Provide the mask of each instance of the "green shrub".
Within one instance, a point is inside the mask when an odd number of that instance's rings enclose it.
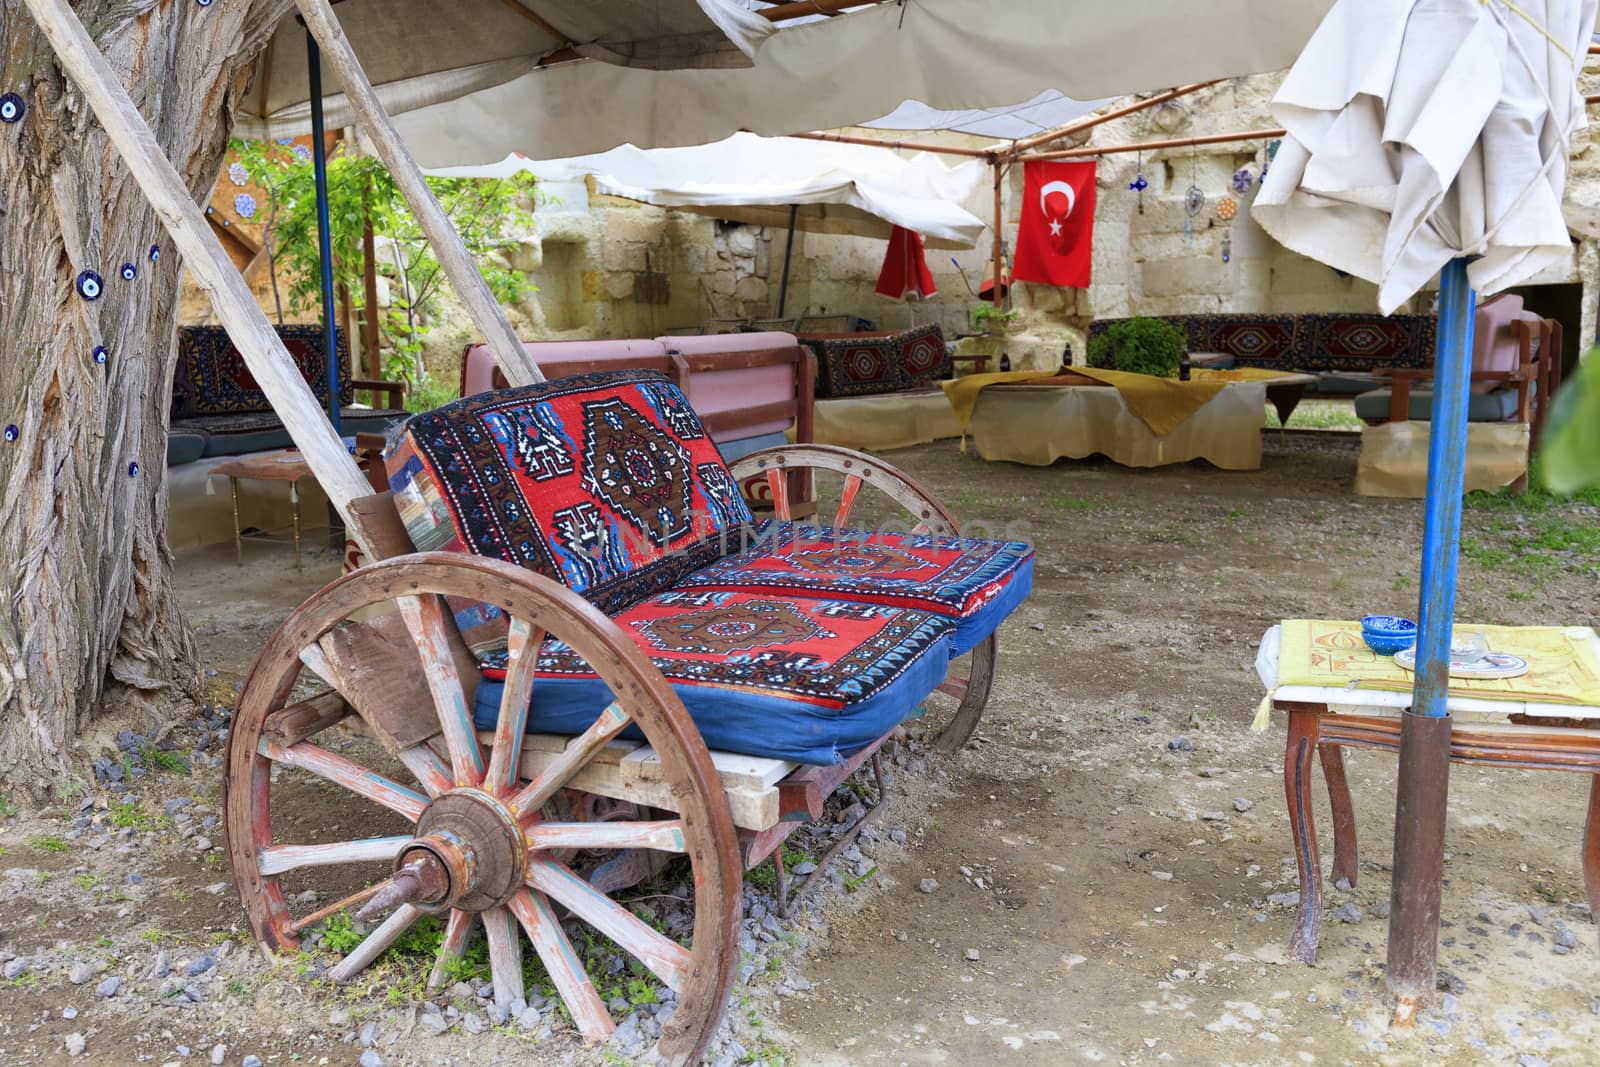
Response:
[[[1176,377],[1186,348],[1186,337],[1181,329],[1163,320],[1151,318],[1132,318],[1114,323],[1103,333],[1091,339],[1088,348],[1089,366],[1169,378]]]

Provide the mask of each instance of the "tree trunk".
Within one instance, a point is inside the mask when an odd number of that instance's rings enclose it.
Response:
[[[165,454],[182,265],[156,216],[19,0],[0,0],[0,93],[17,93],[27,106],[23,119],[0,128],[0,473],[0,794],[21,789],[37,798],[73,766],[72,741],[116,690],[175,695],[197,690],[197,652],[177,605],[168,540]],[[254,60],[289,0],[236,0],[204,6],[191,0],[83,0],[73,5],[198,200],[206,198],[220,168],[237,102],[247,88]],[[101,296],[87,301],[75,283],[84,270],[100,275]],[[125,263],[138,273],[131,282],[121,275]]]

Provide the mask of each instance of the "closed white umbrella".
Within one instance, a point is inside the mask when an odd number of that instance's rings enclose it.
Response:
[[[1402,717],[1386,984],[1395,998],[1395,1022],[1406,1027],[1434,991],[1451,739],[1448,682],[1466,446],[1466,426],[1475,287],[1490,293],[1515,284],[1570,256],[1570,242],[1561,210],[1571,137],[1586,121],[1575,83],[1594,27],[1597,0],[1338,0],[1285,81],[1272,108],[1288,133],[1252,209],[1253,218],[1285,246],[1378,284],[1380,310],[1390,313],[1440,271],[1439,348],[1435,362],[1420,590],[1420,624],[1412,705]],[[1304,959],[1316,950],[1297,936],[1291,947]]]
[[[1254,204],[1252,215],[1279,242],[1296,251],[1379,285],[1379,309],[1387,314],[1414,295],[1453,257],[1472,256],[1468,280],[1480,293],[1495,293],[1571,257],[1571,246],[1561,208],[1571,136],[1585,124],[1584,102],[1574,83],[1595,22],[1595,0],[1532,0],[1512,5],[1499,0],[1340,0],[1312,37],[1273,101],[1273,113],[1288,133]]]

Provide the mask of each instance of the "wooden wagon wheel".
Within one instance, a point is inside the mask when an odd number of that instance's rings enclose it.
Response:
[[[615,1026],[562,925],[579,921],[637,959],[680,997],[658,1049],[670,1063],[697,1061],[721,1019],[736,968],[741,876],[734,825],[709,754],[679,699],[647,657],[609,619],[571,591],[524,569],[489,558],[429,552],[374,563],[331,583],[299,607],[268,641],[244,684],[230,737],[224,788],[230,859],[255,936],[272,948],[292,951],[307,928],[345,909],[367,904],[395,910],[329,973],[346,982],[384,953],[423,914],[437,914],[447,925],[429,985],[443,984],[476,919],[483,920],[497,1005],[523,999],[521,926],[585,1039],[602,1040]],[[386,704],[423,712],[431,721],[412,733],[434,736],[411,744],[369,711],[362,722],[381,740],[400,776],[409,770],[420,790],[382,773],[383,751],[362,763],[314,743],[312,738],[356,709],[375,707],[351,667],[329,662],[330,639],[357,631],[386,608],[412,669],[413,685],[396,687],[393,668],[367,678]],[[565,823],[551,816],[572,806],[547,803],[631,722],[656,751],[678,806],[676,816]],[[658,932],[562,862],[573,850],[653,850],[685,854],[693,867],[693,938],[688,947]],[[546,634],[568,643],[610,687],[615,702],[528,781],[522,749],[537,650]],[[297,767],[393,814],[408,832],[327,843],[284,841],[274,831],[274,769]],[[497,604],[511,617],[507,672],[498,727],[486,752],[471,721],[471,694],[452,655],[451,624],[441,594]],[[343,865],[353,886],[374,874],[373,861],[392,862],[391,875],[309,915],[292,916],[280,881],[285,872]],[[288,705],[304,661],[339,680],[340,690]]]
[[[765,473],[778,520],[790,519],[789,482],[787,471],[824,470],[844,475],[839,505],[830,525],[845,528],[861,487],[871,485],[904,508],[915,521],[910,533],[959,536],[958,522],[932,494],[904,472],[876,458],[854,450],[829,445],[801,444],[781,446],[752,453],[736,462],[731,469],[738,482]],[[957,699],[960,703],[937,737],[936,748],[948,754],[958,751],[970,740],[985,709],[992,687],[997,648],[997,635],[991,635],[953,663],[951,671],[938,690]]]

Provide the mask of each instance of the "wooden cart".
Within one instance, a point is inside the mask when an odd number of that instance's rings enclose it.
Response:
[[[346,982],[380,957],[423,914],[443,916],[446,932],[428,984],[444,984],[475,920],[483,921],[498,1005],[523,999],[522,934],[527,936],[583,1037],[599,1041],[614,1023],[562,925],[580,922],[637,959],[680,998],[658,1048],[673,1063],[697,1060],[720,1023],[737,969],[742,873],[771,858],[777,869],[780,910],[788,910],[788,880],[780,846],[848,776],[869,763],[877,775],[878,801],[833,847],[839,850],[876,814],[884,796],[877,752],[889,734],[839,765],[803,766],[775,759],[708,751],[677,694],[635,641],[589,602],[560,584],[511,563],[458,553],[413,553],[388,493],[354,502],[372,530],[383,530],[380,559],[331,583],[304,603],[269,640],[245,681],[229,742],[225,790],[228,843],[236,881],[255,935],[274,950],[292,952],[308,929],[345,910],[394,911],[329,973]],[[947,510],[908,477],[876,459],[829,446],[797,446],[756,453],[734,467],[736,477],[767,474],[781,519],[787,517],[789,473],[822,468],[844,476],[834,525],[846,524],[862,486],[874,486],[910,512],[916,532],[955,534],[957,525]],[[547,635],[578,651],[617,697],[578,737],[524,734],[534,676],[534,650]],[[393,829],[339,842],[306,843],[290,832],[276,795],[305,787],[280,767],[308,772],[393,814]],[[443,597],[495,603],[510,616],[507,676],[496,732],[475,731],[470,713],[477,673]],[[680,856],[692,868],[693,930],[684,941],[660,933],[613,899]],[[954,711],[934,728],[940,748],[953,752],[971,737],[988,699],[996,654],[993,635],[956,661],[940,690],[951,695]],[[283,875],[313,867],[344,867],[353,892],[297,915],[281,885]],[[370,739],[354,756],[333,751],[342,730]],[[362,887],[376,860],[393,864],[390,877]],[[614,740],[629,723],[642,730],[644,742]],[[293,694],[324,679],[333,686],[297,700]]]

